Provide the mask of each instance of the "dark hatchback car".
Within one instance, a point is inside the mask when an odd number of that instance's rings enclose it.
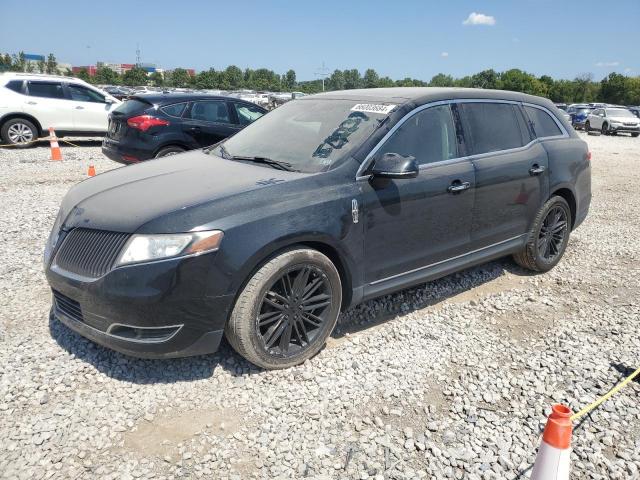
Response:
[[[135,95],[114,110],[109,116],[108,132],[103,140],[102,151],[109,158],[121,163],[135,163],[145,160],[161,157],[211,145],[233,135],[266,113],[265,109],[252,103],[232,98],[208,95],[160,93]]]
[[[73,187],[65,197],[45,250],[46,275],[53,290],[53,316],[78,333],[120,352],[141,357],[171,357],[215,352],[224,334],[239,353],[263,368],[282,368],[300,363],[321,350],[341,311],[364,300],[427,281],[509,254],[522,266],[535,271],[547,271],[557,264],[566,248],[570,233],[586,218],[591,198],[590,154],[585,144],[549,100],[512,92],[441,88],[399,88],[337,92],[315,95],[285,104],[217,146],[98,175]]]

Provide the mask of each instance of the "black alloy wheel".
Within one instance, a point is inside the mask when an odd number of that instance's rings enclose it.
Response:
[[[250,277],[239,293],[225,329],[225,335],[232,347],[240,354],[255,365],[267,369],[287,368],[302,363],[316,354],[323,348],[337,321],[342,305],[342,281],[336,266],[325,254],[313,249],[300,246],[283,251],[267,261]]]
[[[528,234],[526,243],[522,249],[513,255],[514,260],[522,267],[537,272],[545,272],[551,270],[561,259],[566,249],[568,243],[572,225],[572,213],[570,207],[565,198],[555,195],[546,202],[539,211]]]
[[[562,247],[565,242],[565,237],[568,233],[568,221],[565,209],[559,206],[554,206],[547,214],[540,229],[537,244],[538,254],[546,261],[550,263],[554,261],[562,251]]]
[[[313,264],[295,265],[283,273],[281,277],[275,280],[263,296],[259,312],[256,318],[256,333],[261,340],[264,348],[270,355],[285,358],[297,355],[312,344],[328,319],[333,298],[331,286],[325,273]]]
[[[601,129],[601,134],[604,135],[608,135],[608,125],[605,123],[603,123]]]

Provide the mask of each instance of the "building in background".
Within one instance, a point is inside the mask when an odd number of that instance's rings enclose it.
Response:
[[[97,71],[97,67],[94,65],[91,65],[87,66],[73,66],[72,69],[72,73],[77,74],[81,72],[82,70],[86,70],[90,77],[94,77],[96,75]]]

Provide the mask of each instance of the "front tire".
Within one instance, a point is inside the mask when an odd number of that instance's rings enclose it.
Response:
[[[639,132],[635,132],[631,133],[631,136],[634,137],[634,138],[639,136],[640,134]]]
[[[0,135],[4,144],[14,145],[18,148],[25,148],[33,145],[32,142],[38,139],[38,130],[32,122],[22,118],[14,118],[4,123],[0,131]]]
[[[568,241],[572,223],[571,210],[566,200],[559,196],[552,196],[545,204],[538,213],[534,221],[532,229],[529,233],[526,245],[521,251],[513,255],[514,260],[521,266],[527,269],[538,272],[545,272],[551,270],[560,260],[565,252]]]
[[[240,293],[225,329],[225,334],[229,342],[235,350],[253,364],[266,369],[276,369],[287,368],[302,363],[319,352],[336,324],[342,301],[342,288],[339,273],[330,259],[316,250],[305,248],[297,248],[283,252],[266,263],[251,277]]]
[[[589,133],[591,129],[590,124],[588,121],[586,122],[585,123],[584,128],[585,132]]]
[[[602,135],[607,135],[609,134],[608,125],[605,123],[604,122],[601,128],[601,131]]]

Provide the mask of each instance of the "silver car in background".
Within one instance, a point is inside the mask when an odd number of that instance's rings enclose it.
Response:
[[[640,134],[640,119],[635,116],[632,112],[625,108],[613,107],[606,107],[604,108],[596,108],[589,114],[585,123],[585,130],[588,132],[592,130],[600,130],[603,135],[615,135],[620,132],[625,132],[630,133],[632,137],[638,137]]]

